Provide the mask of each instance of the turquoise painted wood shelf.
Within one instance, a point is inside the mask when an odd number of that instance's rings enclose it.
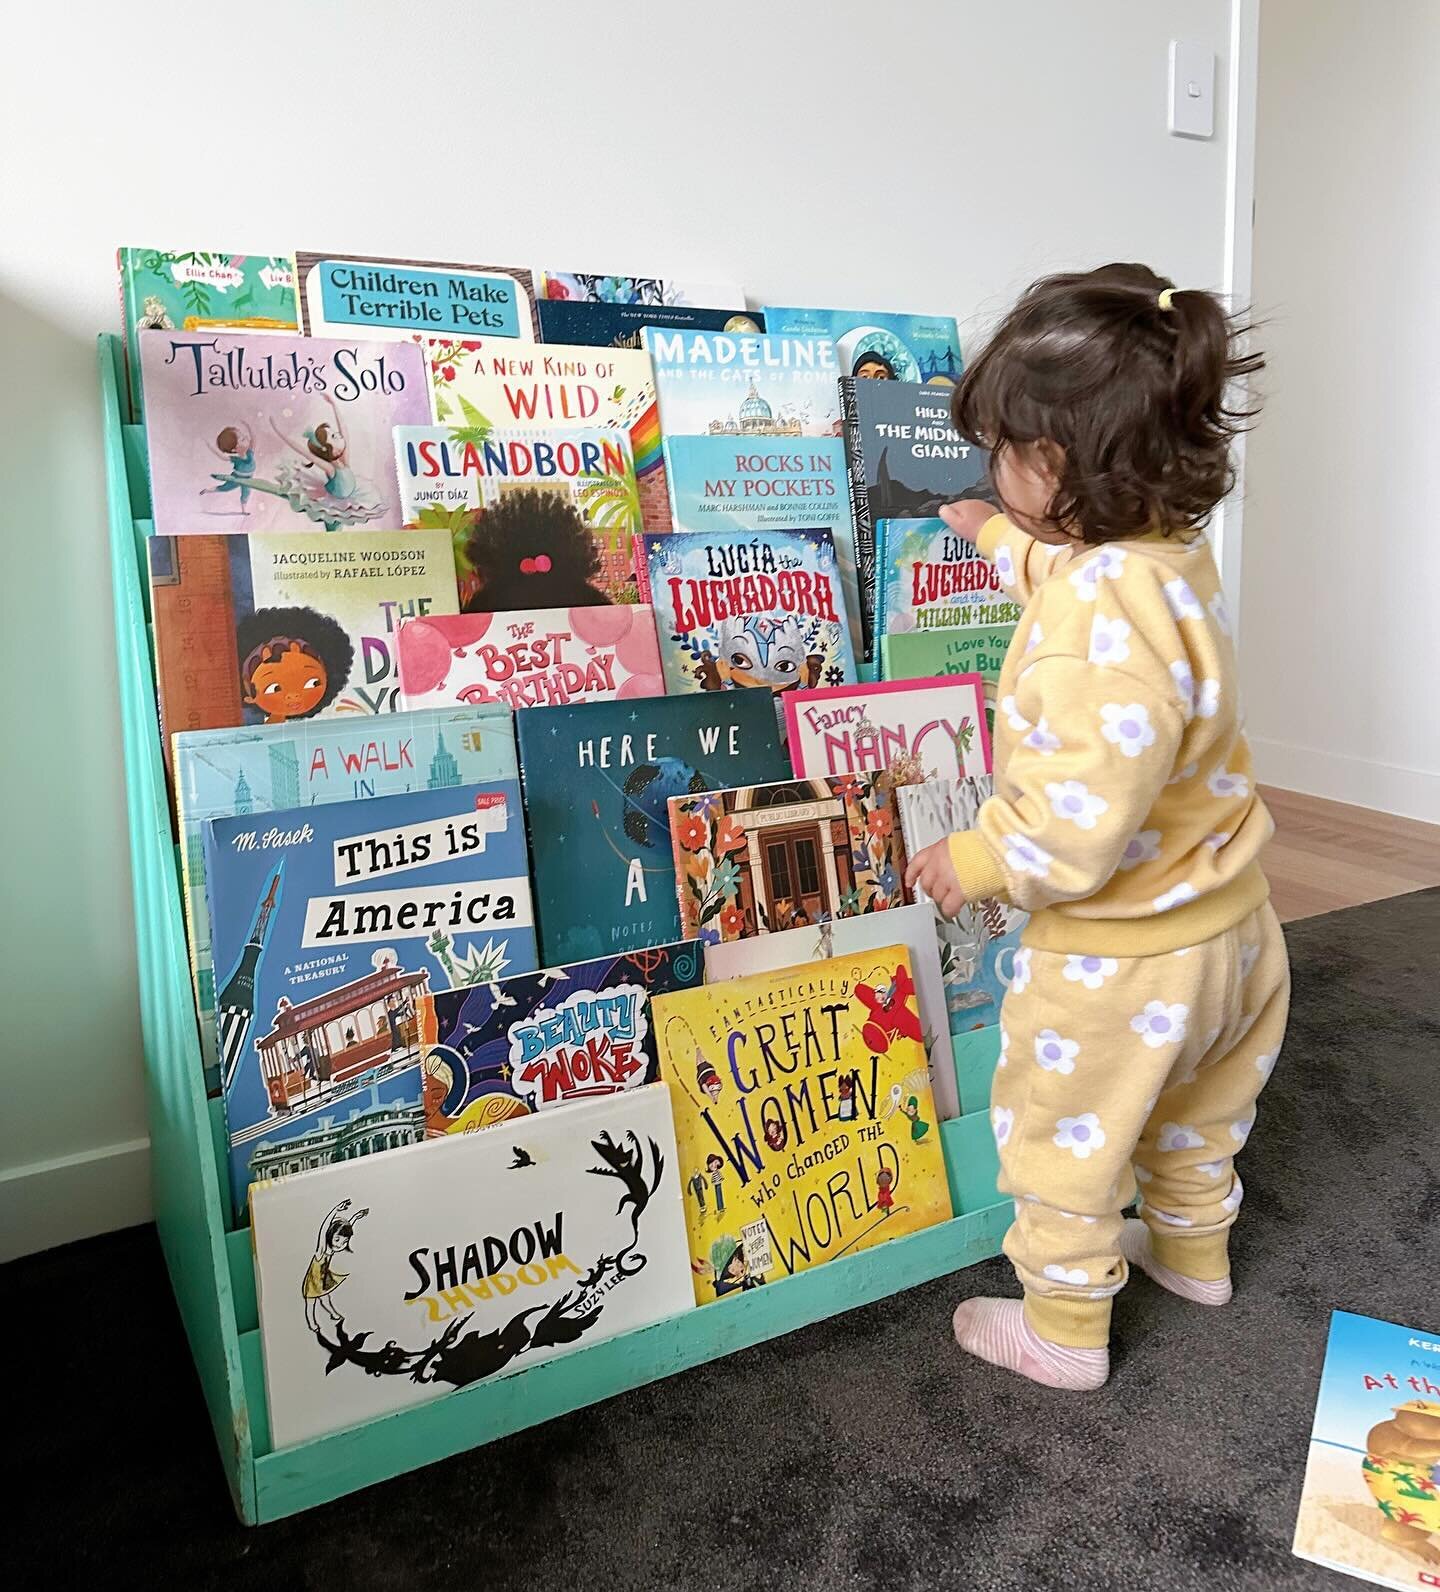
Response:
[[[583,1348],[540,1365],[290,1448],[274,1450],[269,1439],[249,1230],[228,1230],[221,1195],[223,1129],[219,1104],[205,1097],[183,929],[178,857],[171,828],[156,715],[145,542],[151,527],[144,433],[125,419],[123,353],[118,337],[99,339],[117,650],[156,1217],[160,1238],[237,1513],[248,1524],[268,1522],[973,1264],[998,1252],[1011,1211],[996,1193],[997,1162],[985,1108],[997,1050],[995,1028],[955,1036],[964,1117],[940,1125],[955,1211],[951,1221],[752,1292]]]

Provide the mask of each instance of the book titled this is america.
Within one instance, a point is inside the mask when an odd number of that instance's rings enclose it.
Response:
[[[429,402],[423,354],[414,344],[323,340],[282,334],[144,330],[139,335],[155,532],[164,535],[338,530],[348,528],[398,529],[403,517],[394,474],[392,427],[429,422]]]
[[[471,263],[422,261],[300,251],[295,260],[302,329],[309,335],[332,336],[361,335],[378,339],[409,340],[426,337],[500,337],[532,342],[535,336],[533,276],[528,268]]]

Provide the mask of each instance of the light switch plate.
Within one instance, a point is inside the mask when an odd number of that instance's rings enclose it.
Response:
[[[1173,39],[1169,46],[1168,130],[1172,135],[1195,138],[1210,138],[1214,131],[1215,54],[1201,46]]]

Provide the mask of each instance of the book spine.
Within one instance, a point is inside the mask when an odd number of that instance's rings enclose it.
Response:
[[[857,576],[861,604],[860,621],[864,658],[868,662],[874,659],[876,630],[875,615],[877,558],[874,525],[866,483],[863,441],[856,391],[856,377],[842,377],[838,383],[840,398],[844,445],[855,529]]]

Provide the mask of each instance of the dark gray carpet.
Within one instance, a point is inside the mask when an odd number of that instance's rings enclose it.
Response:
[[[246,1589],[595,1588],[1057,1589],[1338,1589],[1355,1583],[1291,1558],[1289,1549],[1329,1309],[1337,1306],[1432,1328],[1437,1322],[1440,1155],[1435,1128],[1440,1027],[1440,889],[1292,925],[1295,995],[1291,1034],[1242,1164],[1249,1197],[1236,1244],[1237,1301],[1226,1311],[1187,1306],[1138,1279],[1117,1304],[1115,1375],[1101,1394],[1056,1396],[962,1358],[949,1339],[949,1311],[963,1293],[1014,1290],[999,1261],[667,1381],[259,1532],[236,1526],[151,1230],[142,1228],[14,1264],[0,1271],[0,1314],[8,1333],[6,1563],[11,1585]]]

